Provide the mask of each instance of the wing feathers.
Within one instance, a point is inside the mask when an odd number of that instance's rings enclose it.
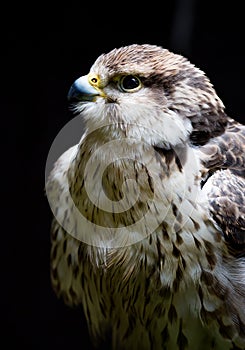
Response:
[[[221,136],[214,139],[204,146],[200,148],[199,152],[202,163],[203,189],[208,194],[211,215],[216,224],[220,227],[233,253],[238,256],[245,256],[245,126],[238,123],[230,119],[228,127],[225,133]]]
[[[230,119],[225,133],[218,137],[210,140],[210,142],[199,149],[199,155],[202,162],[204,175],[209,172],[213,172],[220,169],[230,169],[234,170],[240,174],[240,175],[244,175],[245,163],[245,125],[240,124],[232,119]]]

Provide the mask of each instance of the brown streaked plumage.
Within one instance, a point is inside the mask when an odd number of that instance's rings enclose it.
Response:
[[[215,221],[222,230],[231,250],[235,255],[244,256],[245,248],[245,197],[244,193],[245,183],[245,126],[238,123],[229,117],[226,132],[219,137],[212,139],[206,146],[199,149],[200,158],[203,166],[202,170],[203,184],[207,182],[210,211]]]
[[[245,127],[227,116],[223,105],[206,75],[183,57],[155,45],[135,45],[118,48],[100,56],[92,66],[89,75],[78,79],[70,89],[69,98],[74,104],[74,109],[84,120],[86,128],[79,144],[73,147],[60,157],[50,175],[46,188],[54,218],[51,233],[52,244],[51,257],[51,280],[56,294],[70,305],[82,305],[87,320],[92,342],[98,350],[106,343],[108,349],[161,349],[176,350],[205,349],[228,350],[245,348],[245,194]]]

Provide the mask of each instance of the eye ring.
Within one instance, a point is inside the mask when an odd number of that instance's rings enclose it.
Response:
[[[142,84],[140,80],[137,76],[131,75],[125,75],[124,77],[123,75],[119,81],[119,86],[122,91],[127,92],[134,92],[139,90],[142,86]]]

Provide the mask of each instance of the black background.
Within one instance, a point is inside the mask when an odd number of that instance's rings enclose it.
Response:
[[[2,297],[1,316],[3,335],[1,342],[6,338],[8,346],[4,348],[19,348],[21,344],[27,349],[90,349],[86,324],[80,311],[68,308],[56,298],[50,286],[49,273],[49,232],[51,215],[44,191],[46,159],[52,142],[62,127],[73,117],[68,107],[66,98],[68,90],[73,81],[81,75],[86,74],[97,56],[114,48],[133,43],[145,43],[156,44],[185,55],[208,75],[225,105],[228,114],[244,124],[244,22],[242,4],[222,1],[204,0],[171,0],[159,2],[119,3],[93,2],[45,3],[32,2],[32,4],[10,3],[1,13],[1,101],[1,165],[2,185],[1,280]]]

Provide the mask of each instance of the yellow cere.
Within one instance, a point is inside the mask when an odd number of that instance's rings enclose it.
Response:
[[[102,87],[103,89],[103,84],[99,76],[93,73],[89,73],[88,76],[88,80],[91,86],[92,86],[98,91],[100,96],[102,97],[106,97],[106,94],[104,93]]]
[[[101,87],[100,84],[101,86],[100,82],[101,83],[99,76],[93,73],[90,73],[88,76],[89,83],[94,87],[96,88],[97,86],[97,88]]]

